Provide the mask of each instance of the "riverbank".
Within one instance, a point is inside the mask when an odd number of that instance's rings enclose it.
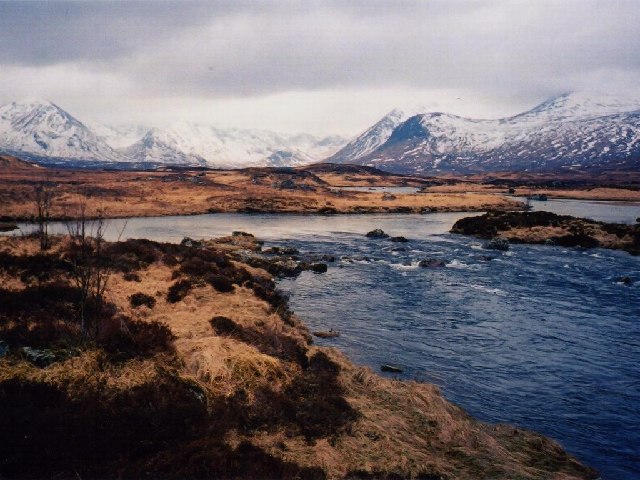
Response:
[[[33,199],[35,188],[44,185],[52,194],[50,213],[51,219],[63,219],[79,215],[81,208],[88,217],[102,216],[107,218],[182,215],[237,212],[254,213],[311,213],[334,214],[389,213],[422,213],[455,211],[514,210],[521,207],[521,202],[496,193],[473,192],[469,193],[390,193],[374,191],[347,191],[340,187],[371,187],[382,186],[419,188],[433,182],[423,178],[389,174],[367,167],[318,165],[299,168],[251,168],[239,170],[166,169],[162,171],[105,171],[53,169],[35,166],[11,157],[2,157],[0,164],[0,198],[2,202],[0,221],[27,221],[33,218],[35,211]]]
[[[538,435],[508,426],[495,426],[478,422],[450,403],[431,385],[381,378],[368,369],[355,366],[335,350],[311,345],[308,330],[292,312],[265,270],[239,262],[243,252],[258,252],[260,247],[253,237],[239,234],[220,241],[175,245],[136,240],[102,245],[99,264],[107,267],[108,281],[98,315],[86,308],[87,317],[99,320],[90,340],[79,334],[75,296],[73,250],[65,239],[57,238],[50,253],[38,254],[35,239],[0,237],[2,288],[1,334],[5,342],[0,361],[0,401],[5,415],[2,419],[2,476],[122,476],[187,477],[372,478],[597,478],[596,472],[580,465],[553,442]]]
[[[512,243],[540,244],[588,248],[602,248],[623,250],[635,255],[640,255],[640,223],[632,225],[615,224],[584,219],[541,211],[535,212],[489,212],[480,216],[469,217],[458,220],[451,229],[451,233],[471,235],[486,239],[502,239]]]

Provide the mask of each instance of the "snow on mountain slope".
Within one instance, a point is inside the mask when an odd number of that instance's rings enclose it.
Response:
[[[327,162],[336,163],[353,163],[353,161],[369,154],[385,143],[395,128],[412,116],[425,110],[419,107],[415,107],[410,109],[394,109],[388,113],[372,126],[347,144],[326,160]]]
[[[224,129],[208,125],[180,121],[165,129],[152,129],[139,141],[120,152],[137,161],[177,163],[196,163],[221,168],[232,168],[252,166],[291,166],[307,164],[324,158],[327,152],[339,148],[341,137],[329,137],[321,139],[306,134],[286,135],[267,131],[236,129]]]
[[[146,135],[151,128],[143,125],[109,125],[93,122],[84,124],[89,128],[102,140],[112,148],[117,150],[128,147],[132,145]]]
[[[0,107],[0,151],[20,156],[30,156],[36,158],[61,158],[79,160],[92,160],[127,161],[122,155],[115,151],[78,120],[51,102],[38,100],[27,100],[20,102],[14,102]]]
[[[155,128],[152,128],[138,141],[126,148],[120,149],[121,153],[129,158],[139,162],[154,162],[181,165],[206,165],[206,160],[200,156],[185,151],[181,149],[182,143],[182,139],[171,132]]]
[[[331,136],[322,138],[307,134],[279,134],[271,132],[229,128],[225,129],[212,126],[186,122],[178,122],[164,129],[135,126],[109,126],[96,123],[84,124],[59,107],[48,101],[31,100],[20,102],[14,102],[0,107],[0,152],[38,159],[68,160],[81,166],[82,161],[95,162],[144,162],[205,165],[217,167],[233,168],[258,165],[267,166],[292,166],[308,164],[322,159],[334,153],[347,141],[343,137]]]
[[[581,94],[564,94],[547,101],[529,111],[512,117],[496,120],[476,120],[443,113],[429,113],[413,116],[397,127],[384,144],[369,154],[350,162],[378,167],[389,171],[410,173],[467,172],[513,170],[552,170],[570,168],[640,168],[640,101],[622,97]]]

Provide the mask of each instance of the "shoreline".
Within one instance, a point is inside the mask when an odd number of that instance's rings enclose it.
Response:
[[[334,349],[310,345],[308,328],[288,309],[286,301],[278,297],[261,267],[239,262],[243,251],[261,252],[261,246],[253,235],[239,233],[234,236],[194,243],[166,244],[142,240],[105,244],[117,269],[111,274],[109,301],[134,322],[152,325],[159,321],[171,330],[174,340],[178,364],[167,363],[166,356],[148,356],[142,363],[134,357],[113,368],[108,358],[101,368],[107,383],[118,382],[120,368],[128,379],[123,392],[137,385],[143,393],[147,381],[163,383],[165,391],[196,409],[180,412],[203,426],[224,422],[225,436],[204,434],[198,428],[179,433],[166,450],[159,442],[152,455],[107,461],[91,468],[117,468],[131,476],[140,471],[201,477],[200,465],[218,469],[218,475],[324,478],[413,478],[420,475],[435,479],[478,478],[518,478],[596,479],[597,472],[581,465],[550,439],[515,427],[480,423],[444,398],[433,385],[384,378],[363,367],[356,366]],[[0,358],[0,388],[4,393],[12,381],[66,390],[77,384],[76,402],[85,402],[83,391],[94,392],[92,349],[39,367],[15,354],[17,346],[10,347],[11,363]],[[166,422],[179,411],[170,405],[157,407],[159,401],[150,390],[132,413],[144,417],[148,402]],[[0,237],[4,252],[28,250],[36,254],[35,240]],[[47,437],[51,418],[37,415],[21,402],[34,418],[34,438]],[[156,364],[172,373],[162,381],[152,373],[137,373],[140,366]],[[23,410],[3,420],[8,438],[12,437],[16,427]],[[107,391],[98,396],[98,411],[112,409]],[[131,293],[137,289],[146,306],[134,307]],[[51,255],[64,254],[65,245],[56,240]],[[66,417],[70,415],[64,402],[51,404]],[[21,450],[21,455],[40,457],[38,451]],[[220,454],[237,462],[217,464]],[[179,296],[164,300],[167,287]],[[188,461],[195,455],[202,459],[196,466]],[[212,415],[202,410],[201,395]],[[11,289],[32,288],[18,282]],[[61,449],[71,440],[58,438]],[[145,425],[144,438],[154,431]],[[196,392],[180,398],[182,390]],[[136,436],[135,429],[120,434]],[[57,465],[55,457],[43,460]],[[18,395],[29,395],[25,386]],[[215,278],[208,277],[211,271],[219,272]],[[114,417],[114,429],[121,421]],[[190,285],[186,290],[175,286]],[[292,419],[287,412],[297,412]]]

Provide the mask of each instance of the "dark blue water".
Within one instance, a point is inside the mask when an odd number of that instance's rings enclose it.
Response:
[[[228,234],[233,230],[249,230],[272,245],[287,244],[306,252],[330,253],[342,258],[321,275],[303,273],[299,278],[280,281],[280,286],[291,294],[292,307],[312,329],[334,329],[342,331],[341,337],[316,343],[338,347],[358,363],[377,369],[385,362],[404,367],[402,377],[438,383],[446,396],[483,421],[512,423],[551,436],[583,461],[599,469],[605,480],[640,479],[640,258],[621,252],[598,250],[583,251],[558,247],[514,245],[505,253],[483,250],[478,240],[446,233],[461,214],[312,216],[231,214],[129,219],[122,238],[147,238],[163,241],[179,241],[183,236],[208,237]],[[590,202],[548,201],[549,210],[612,221],[633,222],[640,214],[640,206],[600,204],[595,208]],[[407,245],[365,238],[363,234],[376,227],[412,239]],[[446,268],[424,269],[417,267],[418,260],[428,257],[446,260]],[[122,230],[123,221],[111,221],[106,236],[115,240]],[[626,275],[637,281],[629,287],[616,280]],[[53,225],[52,230],[66,232],[65,225]]]
[[[351,234],[336,234],[331,240],[292,242],[301,250],[335,253],[345,256],[323,275],[304,273],[298,279],[281,281],[281,287],[291,294],[292,307],[312,329],[338,329],[343,335],[332,340],[317,340],[318,344],[338,347],[357,362],[377,369],[386,362],[403,367],[401,378],[411,378],[440,384],[446,396],[483,421],[513,423],[542,433],[560,441],[570,452],[601,471],[604,479],[636,479],[640,477],[640,259],[624,253],[601,250],[586,251],[540,246],[513,246],[507,254],[482,250],[476,240],[454,235],[415,236],[404,251],[393,251],[399,245]],[[428,257],[446,260],[446,268],[425,269],[415,266],[419,260]],[[616,280],[621,276],[630,276],[639,282],[629,287]]]

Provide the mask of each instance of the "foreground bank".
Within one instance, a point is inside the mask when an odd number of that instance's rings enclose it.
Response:
[[[239,235],[221,241],[175,245],[136,240],[84,247],[71,239],[57,239],[49,253],[39,254],[32,239],[1,238],[2,354],[0,361],[0,399],[3,415],[0,470],[3,476],[159,477],[396,478],[596,478],[597,474],[565,453],[557,444],[538,435],[509,426],[498,426],[479,423],[448,402],[430,385],[385,379],[352,364],[334,350],[312,346],[307,329],[299,322],[265,271],[236,261],[242,251],[260,248],[253,236]],[[87,296],[81,293],[84,272],[93,279]],[[93,289],[97,277],[106,282],[106,289]]]

